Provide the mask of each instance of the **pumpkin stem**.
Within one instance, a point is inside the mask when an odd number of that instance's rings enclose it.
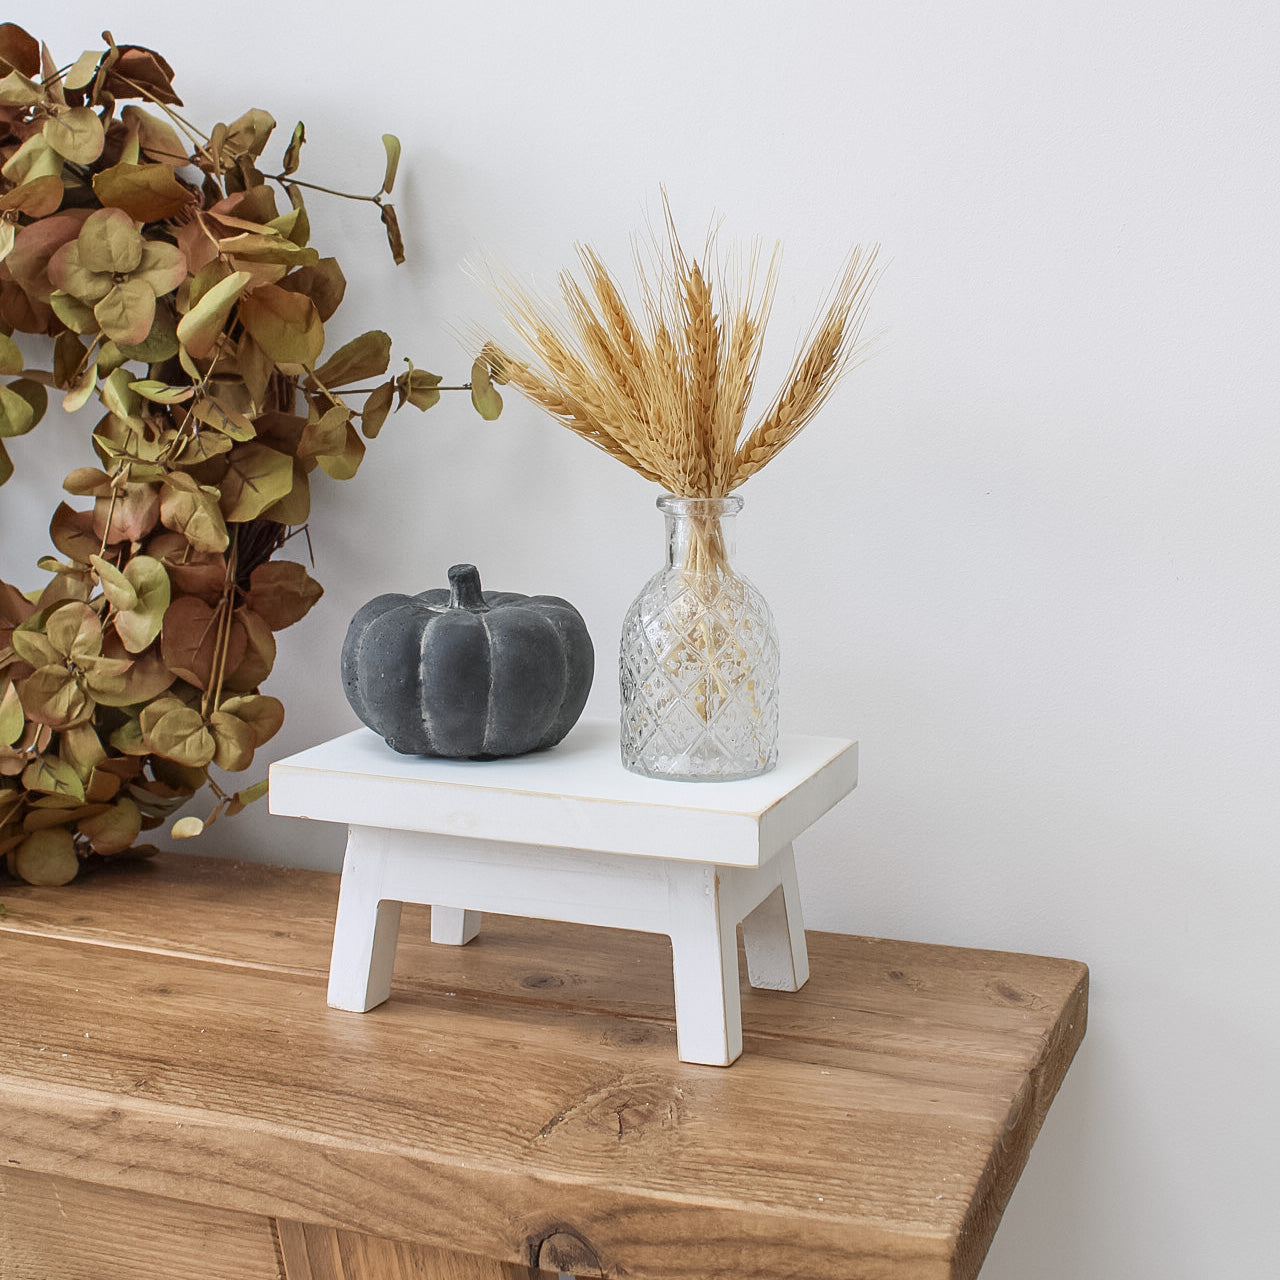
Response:
[[[487,608],[482,593],[481,583],[478,571],[474,565],[460,564],[452,567],[447,571],[451,587],[450,608],[465,608],[473,610],[483,610]]]

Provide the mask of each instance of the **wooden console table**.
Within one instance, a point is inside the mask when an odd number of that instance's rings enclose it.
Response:
[[[743,1057],[728,1071],[677,1061],[669,944],[661,936],[493,916],[469,947],[431,947],[428,908],[405,905],[393,979],[396,997],[363,1017],[330,1009],[325,1000],[338,876],[168,854],[53,891],[0,882],[0,1240],[0,1276],[12,1280],[525,1280],[538,1272],[677,1280],[961,1280],[976,1274],[1044,1116],[1085,1030],[1087,970],[1071,961],[809,933],[810,981],[796,994],[742,988]]]

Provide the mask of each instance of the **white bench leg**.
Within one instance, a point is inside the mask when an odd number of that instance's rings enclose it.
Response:
[[[742,921],[749,981],[754,988],[796,992],[807,981],[809,974],[806,942],[792,847],[788,845],[775,856],[779,885]]]
[[[327,1001],[331,1007],[356,1012],[366,1012],[388,999],[401,913],[401,902],[383,898],[388,849],[383,831],[351,825],[348,836],[336,920]]]
[[[458,908],[435,905],[431,905],[430,938],[433,943],[452,945],[464,945],[477,937],[480,927],[482,913]]]
[[[737,953],[737,920],[722,916],[716,867],[696,864],[672,865],[669,882],[670,918],[678,1050],[680,1061],[727,1066],[742,1053],[741,1007]]]

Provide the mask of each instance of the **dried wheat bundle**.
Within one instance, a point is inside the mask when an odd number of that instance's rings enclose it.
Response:
[[[493,373],[575,432],[679,497],[723,497],[765,466],[818,413],[843,373],[859,360],[869,345],[859,340],[876,279],[877,246],[854,248],[804,341],[784,383],[764,413],[748,431],[745,426],[778,275],[779,252],[776,247],[762,268],[759,246],[719,268],[714,233],[708,235],[701,262],[684,253],[664,194],[665,236],[651,235],[645,251],[635,247],[638,306],[629,307],[614,276],[590,246],[578,246],[582,282],[566,270],[559,275],[560,299],[554,303],[536,296],[508,274],[491,272],[488,281],[503,317],[525,349],[522,357],[490,340],[484,350]]]

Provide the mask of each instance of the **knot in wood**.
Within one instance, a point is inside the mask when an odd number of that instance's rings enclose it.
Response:
[[[581,1278],[600,1277],[604,1275],[603,1267],[595,1249],[575,1231],[560,1225],[541,1238],[531,1241],[531,1265],[535,1268],[550,1272],[563,1272]]]
[[[620,1143],[643,1142],[650,1143],[662,1135],[671,1136],[681,1123],[684,1107],[683,1090],[665,1078],[638,1074],[625,1074],[588,1093],[555,1114],[535,1136],[535,1142],[542,1142],[563,1131],[573,1132],[577,1141],[586,1140],[595,1149]]]

